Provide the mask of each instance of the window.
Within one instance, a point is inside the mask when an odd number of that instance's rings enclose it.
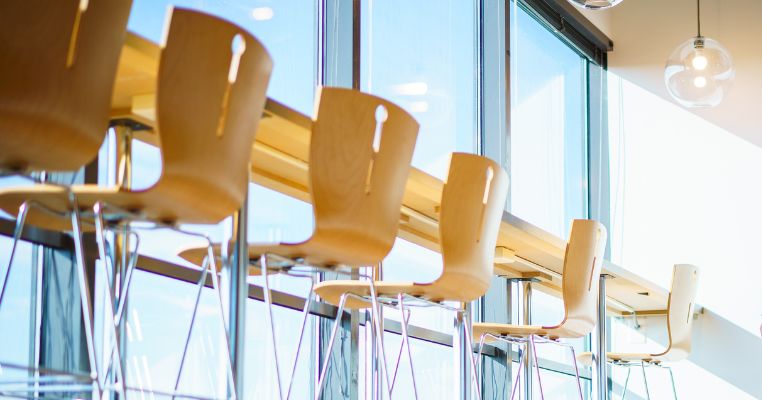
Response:
[[[586,120],[587,106],[586,59],[550,31],[521,6],[512,6],[511,23],[511,120],[509,173],[511,177],[510,211],[517,216],[560,237],[566,237],[572,218],[587,218],[587,137]]]
[[[450,151],[476,152],[476,81],[477,72],[476,57],[477,47],[475,5],[467,1],[414,2],[402,0],[381,1],[365,0],[362,4],[361,90],[381,96],[398,104],[412,114],[421,125],[413,160],[414,166],[440,178],[446,177]]]
[[[485,15],[506,12],[501,2],[446,0],[434,2],[395,0],[362,0],[354,4],[331,0],[250,0],[134,0],[128,29],[157,43],[161,39],[168,5],[193,8],[233,21],[260,38],[273,58],[275,66],[267,96],[310,116],[319,74],[329,84],[357,82],[351,74],[359,71],[359,89],[396,102],[415,117],[421,125],[412,165],[440,179],[446,177],[450,152],[488,153],[480,142],[487,134],[506,139],[504,123],[494,130],[482,126],[486,114],[505,122],[505,73],[496,72],[486,79],[484,59],[505,61],[505,48],[486,44]],[[517,9],[512,21],[512,107],[509,170],[512,176],[511,212],[557,235],[564,236],[571,218],[587,215],[587,98],[587,60],[552,33],[526,10]],[[172,391],[195,298],[194,284],[143,269],[133,276],[123,335],[124,367],[131,398],[155,398]],[[205,288],[179,388],[185,395],[225,397],[227,366],[222,337],[223,327],[214,293]],[[431,334],[427,338],[411,340],[420,397],[437,398],[452,394],[453,356],[445,335],[453,334],[452,311],[414,308],[410,323]],[[252,183],[249,201],[249,242],[298,241],[308,238],[314,226],[310,204]],[[20,267],[11,278],[9,301],[0,311],[0,326],[15,323],[14,330],[0,329],[0,342],[24,345],[0,349],[0,361],[28,364],[32,345],[16,340],[29,338],[34,315],[32,311],[33,269]],[[269,334],[264,328],[265,305],[251,298],[247,302],[245,365],[247,398],[261,399],[277,397]],[[399,237],[384,265],[384,279],[423,282],[435,280],[442,269],[440,254]],[[350,357],[358,355],[358,392],[363,396],[370,366],[365,326],[361,325],[356,354],[347,354],[353,350],[347,323],[338,344],[329,378],[332,394],[350,384]],[[327,338],[325,326],[312,316],[305,337],[292,398],[313,396],[311,385]],[[141,232],[141,254],[166,262],[190,266],[175,255],[179,247],[203,244],[200,240],[162,230]],[[274,316],[282,383],[288,382],[299,320],[297,311],[276,306]],[[133,142],[133,189],[148,188],[158,179],[162,168],[159,148],[142,142]],[[113,184],[115,173],[115,142],[113,133],[100,155],[99,182]],[[307,280],[277,276],[270,280],[271,288],[303,298],[309,286]],[[536,321],[555,320],[560,307],[557,299],[536,295]],[[214,241],[222,240],[231,223],[227,221],[215,226],[184,226],[210,235]],[[397,393],[412,391],[406,352],[401,358]],[[390,366],[395,362],[401,336],[387,331],[386,351]],[[561,392],[568,393],[573,381],[542,364]],[[34,247],[24,242],[17,263],[34,265]],[[568,356],[548,351],[540,355],[554,363],[570,363]],[[504,29],[505,19],[495,18],[489,29]],[[400,320],[399,312],[384,309],[386,319]],[[105,289],[102,284],[94,289],[99,304]],[[358,32],[347,28],[347,21],[360,23]],[[487,97],[480,90],[489,85],[496,89]],[[358,47],[361,55],[358,59],[346,56]],[[249,277],[249,283],[261,285],[262,277]],[[352,19],[357,4],[361,10],[358,22]],[[102,330],[109,322],[102,317],[96,322]],[[0,251],[11,241],[0,237]],[[495,374],[493,383],[504,378]],[[70,342],[80,341],[76,333]]]

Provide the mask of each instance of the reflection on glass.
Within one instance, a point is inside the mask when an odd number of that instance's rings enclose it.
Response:
[[[265,46],[272,57],[275,66],[267,95],[303,113],[311,114],[316,77],[315,22],[316,2],[305,0],[282,0],[275,3],[264,0],[247,1],[243,0],[222,1],[216,0],[135,0],[133,6],[128,28],[132,31],[158,43],[164,29],[166,9],[170,5],[200,10],[234,22],[255,35]]]
[[[31,323],[33,317],[32,298],[32,279],[34,271],[32,261],[32,245],[26,242],[19,242],[14,260],[14,268],[8,279],[2,303],[0,307],[0,347],[0,363],[9,363],[21,366],[26,366],[30,365],[34,335],[32,334]],[[12,242],[12,238],[0,237],[0,283],[5,279]],[[8,368],[0,369],[0,379],[7,379],[26,375],[26,372],[16,371]]]
[[[476,63],[475,10],[473,2],[463,1],[412,2],[403,0],[376,1],[363,0],[362,7],[361,89],[393,101],[414,115],[421,126],[413,159],[413,165],[440,178],[446,175],[450,151],[474,152],[476,99],[475,90]]]
[[[587,212],[586,96],[586,61],[521,8],[513,7],[511,39],[511,80],[512,100],[510,154],[511,194],[510,207],[513,214],[560,237],[566,237],[572,218],[586,218]]]
[[[125,329],[126,341],[124,362],[127,383],[139,398],[151,398],[153,391],[168,392],[173,391],[192,314],[196,291],[195,285],[141,271],[136,271],[131,285]],[[224,330],[217,300],[212,289],[204,289],[179,388],[180,393],[209,397],[225,398],[227,365],[223,336]]]
[[[455,375],[452,348],[417,339],[411,338],[411,347],[418,399],[447,399],[452,397],[453,389],[452,379]],[[370,398],[370,381],[372,362],[370,345],[369,347],[370,329],[366,325],[360,327],[359,353],[363,367],[359,372],[359,398]],[[411,372],[406,349],[404,349],[399,363],[399,367],[393,393],[393,398],[402,397],[400,398],[412,397],[413,387]],[[402,340],[401,335],[385,332],[384,337],[387,355],[386,359],[391,375],[397,362],[397,358]],[[385,390],[382,398],[388,399]]]

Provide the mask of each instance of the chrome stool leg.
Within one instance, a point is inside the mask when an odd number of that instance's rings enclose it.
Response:
[[[631,367],[629,366],[627,366],[627,373],[624,386],[621,397],[621,400],[624,400],[627,393],[627,390],[631,372]]]
[[[396,379],[401,361],[404,348],[405,350],[405,341],[403,340],[400,345],[398,350],[397,355],[396,361],[392,376],[391,387],[392,391],[394,390]],[[403,314],[405,324],[408,324],[411,314],[410,310],[405,310],[408,312],[405,314]]]
[[[477,358],[478,360],[482,360],[483,356],[483,349],[485,342],[485,338],[489,337],[493,339],[507,343],[509,347],[509,354],[514,344],[519,348],[519,360],[516,377],[511,382],[511,395],[510,399],[513,400],[517,391],[520,386],[521,368],[524,364],[524,361],[528,352],[521,349],[522,343],[501,337],[489,333],[485,333],[480,336],[480,341],[478,349]],[[476,385],[479,382],[478,377],[482,377],[483,373],[477,374]],[[522,342],[525,349],[526,347],[526,342]],[[512,360],[508,361],[512,363]],[[520,397],[520,390],[519,395]]]
[[[392,395],[392,390],[391,383],[389,379],[389,373],[386,361],[386,355],[383,338],[384,331],[381,326],[381,313],[378,298],[373,279],[371,278],[369,282],[369,286],[372,310],[371,308],[371,319],[375,326],[375,330],[378,334],[375,340],[381,352],[381,365],[383,370],[389,399]]]
[[[481,389],[479,383],[478,377],[476,374],[476,365],[473,353],[474,346],[473,342],[472,325],[470,321],[470,315],[467,311],[463,311],[464,317],[464,323],[462,328],[464,331],[464,335],[466,339],[466,349],[464,349],[467,353],[466,355],[470,361],[471,367],[471,376],[477,396],[478,400],[482,399],[481,393]]]
[[[323,363],[315,394],[315,400],[320,400],[321,395],[330,363],[333,346],[340,326],[344,311],[346,300],[348,296],[347,294],[343,294],[340,300],[337,314],[329,341],[326,358]]]
[[[264,283],[263,286],[263,295],[267,309],[266,312],[267,323],[269,327],[270,339],[274,360],[274,364],[278,394],[278,399],[283,400],[283,395],[277,349],[276,342],[276,338],[271,295],[267,270],[267,255],[263,254],[260,258],[260,268]]]
[[[644,382],[646,393],[646,398],[649,400],[650,400],[650,395],[648,386],[646,373],[645,368],[645,366],[643,362],[641,362],[640,365]]]
[[[582,390],[581,383],[578,366],[577,364],[576,353],[573,346],[570,344],[568,344],[568,348],[570,349],[572,356],[572,362],[574,366],[575,373],[575,377],[577,382],[578,392],[579,392],[580,400],[584,400],[584,396]]]
[[[409,315],[406,319],[405,313],[405,309],[403,299],[404,295],[400,294],[396,297],[398,297],[398,304],[401,315],[402,339],[404,345],[407,349],[409,364],[411,372],[411,376],[413,385],[413,393],[416,400],[418,399],[417,385],[416,383],[412,355],[408,330],[408,323]],[[396,377],[397,369],[396,367],[394,376]],[[396,364],[399,365],[399,358]],[[399,357],[401,359],[401,351]]]
[[[676,387],[673,374],[671,367],[663,367],[666,368],[668,371],[670,376],[671,386],[672,384],[673,395],[674,399],[677,400],[678,398],[676,391]]]
[[[197,288],[192,315],[181,358],[179,369],[175,381],[173,392],[173,399],[175,398],[174,394],[179,390],[179,386],[185,362],[196,320],[203,288],[205,284],[208,272],[209,265],[208,258],[204,258],[202,265],[202,269],[200,278],[197,284]]]
[[[106,301],[108,303],[106,309],[110,314],[113,319],[113,323],[109,323],[111,329],[109,333],[113,336],[113,342],[106,359],[106,368],[101,377],[105,385],[105,380],[111,369],[110,365],[113,357],[114,358],[118,368],[119,391],[121,396],[125,396],[126,386],[124,380],[120,346],[118,332],[116,328],[118,324],[118,320],[113,308],[115,301],[112,294],[108,280],[104,275],[96,272],[96,276],[103,276],[103,280],[108,295]],[[103,219],[101,203],[95,203],[94,210],[96,233],[96,240],[99,253],[99,257],[104,267],[109,271],[113,271],[114,266],[110,262],[110,258],[106,255],[105,232],[105,225]]]
[[[8,264],[2,284],[0,287],[0,306],[5,294],[5,290],[10,275],[18,244],[20,240],[28,211],[29,204],[25,202],[19,208],[19,212],[16,219],[16,224],[14,230],[12,247],[10,253]]]
[[[531,344],[532,350],[531,352],[534,359],[534,366],[536,370],[537,374],[539,390],[540,390],[541,399],[544,400],[544,396],[541,378],[541,374],[536,350],[534,335],[530,335],[529,340]]]
[[[286,400],[290,399],[294,380],[295,380],[299,356],[307,323],[314,297],[314,293],[313,292],[315,284],[315,280],[314,275],[310,275],[311,284],[302,312],[302,318],[300,331],[291,371],[291,375],[286,396]]]

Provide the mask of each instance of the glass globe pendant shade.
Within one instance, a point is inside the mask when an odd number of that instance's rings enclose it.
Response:
[[[730,88],[735,74],[730,53],[718,42],[709,38],[698,36],[686,41],[674,50],[667,61],[664,73],[665,84],[670,95],[680,104],[686,107],[692,108],[713,107],[719,105]]]
[[[582,8],[596,10],[610,8],[620,3],[623,0],[567,0],[572,4]]]

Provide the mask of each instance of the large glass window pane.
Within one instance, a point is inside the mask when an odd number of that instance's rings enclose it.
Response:
[[[450,153],[455,151],[476,152],[476,88],[478,72],[476,59],[477,53],[476,10],[474,2],[452,0],[435,2],[396,0],[363,0],[361,19],[361,90],[380,96],[394,102],[412,114],[421,125],[412,162],[414,166],[441,179],[445,178],[449,164]],[[451,348],[415,341],[412,346],[419,393],[422,398],[438,398],[449,395],[454,365]],[[384,280],[431,282],[440,275],[442,266],[441,256],[437,253],[398,238],[383,267]],[[435,308],[412,307],[411,324],[448,333],[452,330],[452,313]],[[406,357],[404,355],[397,385],[402,393],[409,393],[412,389]],[[399,335],[387,334],[387,357],[396,357]],[[399,311],[385,307],[384,318],[400,319]]]
[[[132,398],[151,398],[154,391],[168,393],[174,390],[187,334],[189,329],[196,294],[195,285],[146,272],[136,271],[132,281],[124,331],[125,343],[123,360],[127,385],[131,388]],[[188,349],[185,366],[180,381],[179,390],[185,394],[208,397],[224,397],[226,388],[227,360],[223,337],[224,331],[216,297],[212,290],[204,288],[194,330]]]
[[[19,242],[16,252],[12,273],[8,278],[0,309],[0,344],[0,363],[8,363],[20,366],[31,366],[30,359],[33,341],[32,319],[33,315],[32,300],[32,279],[34,275],[33,246],[27,242]],[[0,237],[0,285],[5,278],[12,244],[12,238]],[[0,367],[0,379],[8,379],[20,376],[15,374],[27,375],[25,371],[15,371],[6,367],[5,371]]]
[[[510,163],[511,185],[510,210],[515,215],[558,236],[566,237],[572,219],[587,217],[586,92],[586,60],[520,7],[513,7],[511,32],[511,118]]]
[[[160,40],[164,27],[167,7],[171,5],[196,9],[227,19],[250,31],[264,44],[273,59],[275,66],[268,92],[269,96],[307,114],[311,114],[316,75],[315,49],[316,43],[316,20],[315,15],[317,2],[305,0],[283,0],[276,2],[264,0],[247,1],[243,0],[224,1],[214,0],[136,0],[133,5],[128,27],[132,31],[156,42]]]
[[[390,0],[379,1],[365,0],[362,4],[361,90],[389,99],[411,112],[421,125],[413,161],[413,165],[442,179],[446,175],[450,152],[459,151],[474,152],[476,139],[475,118],[476,101],[475,88],[477,72],[476,63],[475,7],[473,2],[452,0],[431,2],[422,1]]]

